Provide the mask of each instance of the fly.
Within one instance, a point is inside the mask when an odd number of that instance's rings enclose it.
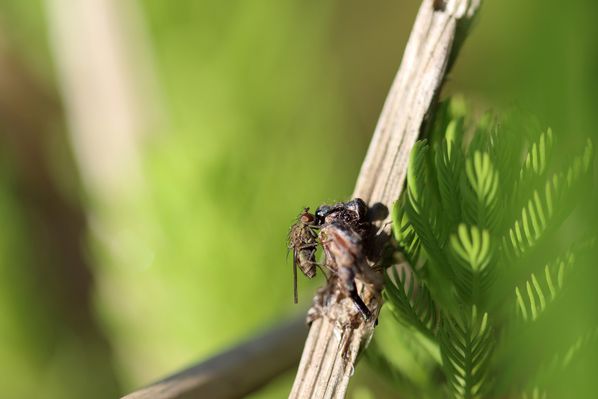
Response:
[[[293,250],[294,299],[297,304],[297,266],[309,278],[313,278],[316,274],[316,268],[320,266],[316,261],[316,253],[318,246],[322,246],[324,255],[323,270],[327,280],[327,287],[318,295],[329,295],[350,298],[358,311],[365,320],[369,320],[372,314],[357,290],[356,278],[365,281],[374,280],[364,252],[363,243],[372,225],[367,220],[366,215],[368,208],[363,200],[357,198],[347,202],[341,202],[330,205],[323,205],[317,208],[315,214],[309,213],[309,208],[305,208],[291,228],[288,241],[288,248]],[[317,301],[325,304],[326,300]]]
[[[299,267],[305,276],[311,279],[316,275],[317,262],[315,257],[318,246],[318,236],[317,229],[320,227],[317,225],[315,215],[309,212],[309,208],[305,208],[291,228],[288,237],[288,248],[293,251],[293,276],[294,298],[294,303],[298,303],[297,276],[297,267]]]

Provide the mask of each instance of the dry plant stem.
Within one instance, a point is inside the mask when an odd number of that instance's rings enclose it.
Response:
[[[254,391],[270,381],[273,376],[292,368],[301,351],[297,343],[305,340],[306,330],[303,320],[294,320],[265,333],[218,355],[126,396],[122,399],[162,399],[205,398],[216,399],[241,398]]]
[[[462,39],[457,37],[458,32],[463,34],[479,7],[479,0],[449,0],[445,2],[430,0],[425,0],[420,7],[402,62],[386,101],[354,190],[353,197],[363,198],[370,206],[378,202],[389,208],[399,196],[405,179],[409,154],[420,133],[443,81],[450,61],[457,51]],[[373,333],[375,317],[356,325],[339,323],[339,314],[351,311],[351,305],[344,301],[338,301],[327,308],[327,312],[312,323],[294,384],[289,397],[294,399],[317,398],[344,398],[359,350],[367,344]],[[381,305],[380,292],[372,292],[371,285],[357,281],[365,303],[374,315],[378,314]],[[381,225],[381,233],[391,227],[384,221]]]

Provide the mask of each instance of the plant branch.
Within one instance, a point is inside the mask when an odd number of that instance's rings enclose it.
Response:
[[[399,196],[405,179],[410,151],[425,126],[448,68],[456,53],[466,31],[479,6],[479,1],[455,0],[442,1],[424,0],[420,8],[402,62],[386,101],[355,187],[353,197],[363,198],[370,206],[381,204],[388,209]],[[289,398],[297,399],[314,398],[343,398],[359,352],[368,343],[373,333],[376,319],[363,320],[357,325],[339,323],[351,309],[350,299],[333,301],[324,314],[313,322],[310,329],[294,384]],[[377,315],[382,304],[380,289],[369,281],[356,281],[372,314]],[[387,238],[390,228],[389,217],[382,223],[373,246],[378,249]]]
[[[293,367],[300,355],[300,343],[305,339],[306,333],[304,320],[294,320],[275,327],[266,332],[232,348],[166,378],[149,386],[126,395],[123,399],[159,399],[206,398],[215,399],[238,398],[244,397],[258,388],[271,381],[273,377]]]

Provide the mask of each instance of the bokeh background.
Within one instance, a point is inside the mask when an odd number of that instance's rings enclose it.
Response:
[[[245,1],[89,0],[0,0],[0,349],[0,396],[8,398],[109,398],[128,392],[218,351],[303,310],[315,285],[300,281],[302,306],[292,305],[291,264],[285,260],[287,228],[302,207],[348,198],[388,89],[400,60],[419,2],[414,0]],[[540,123],[576,143],[583,136],[596,137],[595,119],[598,100],[598,3],[593,1],[487,0],[448,80],[443,96],[456,92],[464,94],[477,110],[515,105],[536,116]],[[286,396],[292,376],[287,375],[254,395],[258,398]],[[381,383],[373,377],[356,384],[352,397],[372,397],[367,385]],[[592,224],[598,219],[594,210],[587,219]]]

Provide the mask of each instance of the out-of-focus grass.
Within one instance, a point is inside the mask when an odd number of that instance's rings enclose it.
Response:
[[[149,5],[149,20],[171,124],[168,131],[158,132],[148,141],[145,162],[151,196],[120,213],[123,236],[118,238],[122,259],[104,258],[99,302],[121,360],[134,384],[150,380],[228,345],[292,311],[290,262],[285,263],[287,228],[302,206],[346,196],[359,164],[358,148],[346,144],[345,138],[356,132],[344,122],[342,105],[335,101],[338,91],[321,40],[330,11],[329,6],[297,4],[292,2],[232,3],[189,3],[176,5],[155,2]],[[310,297],[304,289],[303,304]]]

